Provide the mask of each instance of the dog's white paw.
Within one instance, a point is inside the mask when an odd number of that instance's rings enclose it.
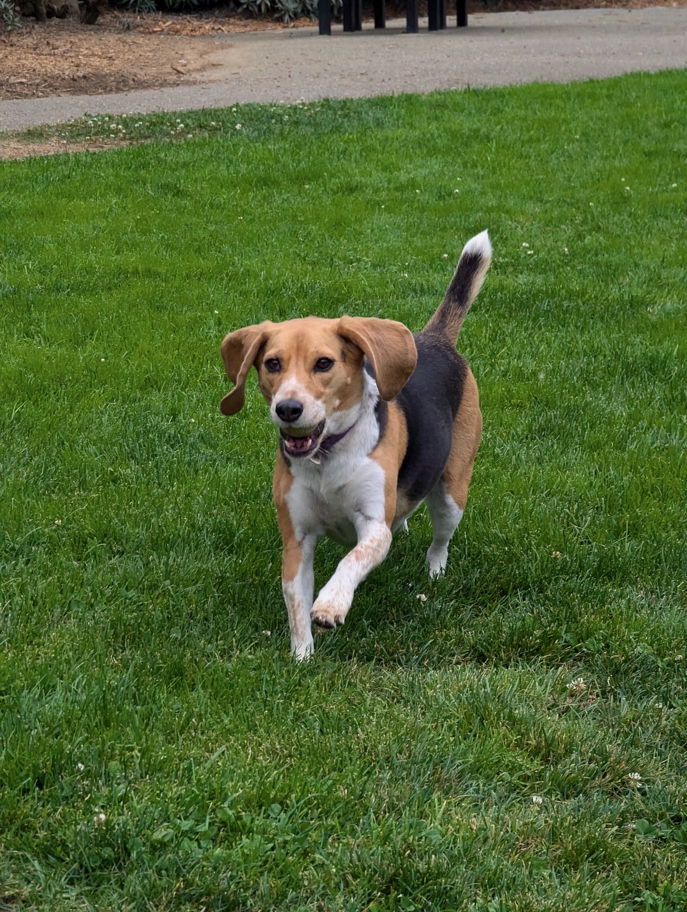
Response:
[[[312,622],[319,627],[325,629],[333,629],[343,624],[352,602],[354,591],[345,580],[338,579],[335,574],[322,589],[314,603],[310,614]]]
[[[447,565],[448,549],[434,550],[431,546],[427,553],[427,559],[429,566],[429,575],[431,579],[435,579],[443,575]]]
[[[302,661],[307,659],[314,653],[314,643],[312,637],[310,639],[302,642],[291,642],[291,656],[297,661]]]
[[[345,621],[347,609],[337,604],[318,599],[313,606],[311,613],[311,620],[317,626],[324,629],[333,629],[342,625]]]

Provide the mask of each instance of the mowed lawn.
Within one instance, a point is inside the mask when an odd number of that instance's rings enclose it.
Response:
[[[138,118],[136,130],[152,142],[117,151],[0,164],[0,528],[0,908],[10,910],[534,910],[684,910],[687,906],[687,458],[687,72],[564,86],[543,86]],[[450,550],[447,576],[430,584],[424,562],[431,527],[423,509],[359,591],[344,628],[318,638],[312,661],[292,663],[280,583],[280,542],[270,493],[276,438],[252,375],[246,409],[231,420],[218,415],[218,401],[229,388],[218,351],[225,332],[262,319],[369,314],[399,319],[418,331],[439,304],[464,241],[488,227],[495,261],[459,340],[480,385],[484,427],[466,514]],[[317,553],[317,586],[331,573],[344,550],[324,541]],[[114,132],[104,118],[77,129]]]

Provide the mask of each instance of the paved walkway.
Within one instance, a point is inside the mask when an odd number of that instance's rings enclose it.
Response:
[[[145,113],[161,110],[179,111],[249,102],[284,102],[353,97],[542,81],[562,82],[607,77],[637,71],[687,68],[687,8],[660,7],[628,11],[618,9],[472,15],[467,29],[427,33],[426,29],[412,36],[403,32],[404,20],[392,20],[385,31],[374,31],[370,25],[362,33],[346,34],[334,27],[332,37],[320,37],[315,28],[237,34],[209,54],[210,69],[201,75],[199,84],[109,95],[30,99],[0,102],[0,131],[65,121],[89,113]]]

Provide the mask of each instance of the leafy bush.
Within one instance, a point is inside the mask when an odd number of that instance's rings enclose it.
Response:
[[[237,0],[238,8],[242,11],[248,12],[254,15],[264,15],[270,12],[274,13],[275,18],[279,18],[286,23],[296,19],[305,17],[317,20],[318,14],[318,0]],[[335,0],[333,12],[336,16],[337,6],[341,8],[341,0]]]
[[[20,23],[18,13],[13,0],[0,0],[0,23],[4,25],[8,31],[18,27]]]
[[[149,13],[157,11],[155,0],[118,0],[117,6],[129,12],[137,14],[140,13]]]
[[[269,16],[287,22],[303,17],[318,19],[318,0],[233,0],[232,5],[240,12],[249,14],[256,17]],[[156,10],[164,10],[177,12],[213,8],[223,5],[223,0],[114,0],[117,6],[133,13],[152,12]],[[340,18],[342,10],[342,0],[330,0],[333,17]],[[0,0],[0,5],[11,2],[9,0]]]

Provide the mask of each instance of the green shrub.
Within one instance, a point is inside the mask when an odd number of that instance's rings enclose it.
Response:
[[[232,0],[231,5],[240,12],[249,14],[256,17],[269,16],[287,23],[299,18],[318,19],[318,0]],[[115,5],[133,13],[151,12],[158,10],[179,12],[215,8],[226,4],[225,0],[115,0]],[[342,0],[330,0],[333,17],[340,18],[342,9]],[[0,10],[3,4],[10,3],[10,0],[0,0]]]
[[[120,0],[115,4],[119,7],[129,12],[137,14],[140,13],[148,13],[157,11],[155,0]]]
[[[13,0],[0,0],[0,24],[5,26],[7,30],[11,30],[19,26],[19,16]]]

